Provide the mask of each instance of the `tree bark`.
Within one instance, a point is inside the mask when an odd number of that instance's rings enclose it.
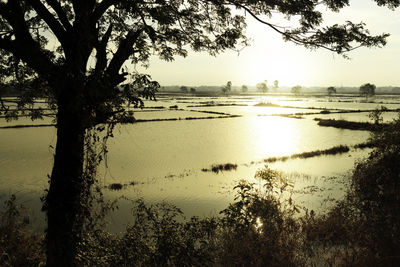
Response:
[[[84,147],[84,141],[85,129],[83,126],[82,114],[76,106],[73,108],[75,97],[64,97],[59,101],[57,121],[57,141],[53,167],[50,182],[50,188],[44,205],[44,209],[47,213],[48,226],[46,235],[47,241],[47,266],[74,266],[77,253],[77,249],[82,229],[82,220],[79,215],[82,207],[83,173]]]

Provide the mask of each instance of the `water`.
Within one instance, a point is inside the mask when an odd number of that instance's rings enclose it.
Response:
[[[339,145],[352,145],[364,142],[368,139],[369,133],[365,131],[354,131],[318,126],[314,117],[344,119],[355,121],[368,121],[367,112],[353,113],[305,115],[303,120],[269,115],[276,114],[316,113],[325,108],[353,110],[367,110],[375,108],[383,104],[389,108],[399,108],[398,99],[381,98],[374,103],[329,102],[326,98],[312,98],[296,99],[278,95],[274,97],[205,97],[199,98],[162,96],[158,102],[146,102],[147,107],[165,106],[164,110],[152,109],[136,110],[136,119],[181,119],[174,121],[163,121],[118,125],[114,132],[114,137],[108,141],[107,169],[104,164],[99,167],[99,181],[105,187],[113,183],[127,184],[122,191],[112,191],[105,189],[106,197],[112,199],[122,195],[133,199],[141,197],[150,202],[168,201],[180,207],[187,216],[201,216],[216,215],[232,201],[235,193],[232,188],[242,179],[258,183],[254,178],[256,170],[264,167],[263,159],[275,156],[284,156],[309,151],[326,149]],[[55,127],[0,129],[0,200],[5,199],[12,193],[17,193],[25,204],[31,207],[39,217],[40,201],[38,200],[48,185],[48,175],[51,171],[56,135]],[[290,160],[269,164],[270,168],[283,171],[285,176],[293,180],[296,192],[294,198],[301,205],[310,209],[324,210],[323,200],[327,198],[339,198],[343,196],[349,173],[355,162],[368,154],[368,150],[351,150],[351,152],[340,155]],[[201,170],[215,164],[238,163],[238,170],[216,174]],[[128,202],[122,201],[120,210],[114,215],[113,224],[125,224],[130,213]],[[4,119],[0,119],[0,125],[35,124],[52,123],[50,118],[32,123],[26,118],[6,124]],[[242,117],[193,120],[185,120],[185,118],[201,118],[222,116],[217,114],[197,112],[198,111],[222,112]],[[261,102],[278,104],[295,108],[267,107],[258,107],[253,105]],[[238,104],[246,106],[216,106],[188,107],[207,104]],[[385,113],[384,118],[387,122],[396,117],[397,113]],[[178,105],[179,110],[169,110],[171,105]],[[342,101],[351,101],[344,97]]]

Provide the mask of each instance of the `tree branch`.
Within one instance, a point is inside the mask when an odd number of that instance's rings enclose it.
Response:
[[[106,68],[107,64],[107,57],[106,48],[110,37],[112,32],[112,24],[110,24],[107,30],[100,41],[99,42],[96,46],[96,62],[95,73],[98,74]]]
[[[65,47],[65,46],[67,42],[67,37],[66,32],[62,26],[56,18],[49,11],[43,4],[40,0],[27,0],[38,14],[46,23],[50,28],[57,38],[61,44]]]
[[[141,29],[134,32],[132,32],[132,31],[127,34],[126,38],[121,41],[116,53],[114,55],[108,67],[107,72],[111,77],[117,75],[120,69],[123,64],[129,57],[133,52],[133,46],[136,41],[139,38],[140,34],[144,31]]]
[[[62,24],[64,28],[64,29],[68,31],[72,29],[72,26],[69,21],[66,14],[62,8],[62,7],[58,1],[56,0],[46,0],[46,1],[53,9],[56,13]]]
[[[92,14],[96,1],[94,0],[83,0],[85,1],[79,0],[72,0],[72,3],[75,15],[75,21],[80,21],[84,20],[86,21],[89,15],[90,16]]]
[[[103,0],[103,1],[99,3],[92,14],[91,19],[91,21],[96,22],[101,18],[101,17],[107,10],[109,8],[113,5],[114,5],[121,1],[119,0]]]
[[[0,37],[0,49],[3,49],[11,53],[12,53],[16,52],[14,50],[14,42],[16,41],[11,41],[10,39],[2,37]]]

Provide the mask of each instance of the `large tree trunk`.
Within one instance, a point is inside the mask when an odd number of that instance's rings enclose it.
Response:
[[[83,126],[82,111],[75,107],[74,98],[66,98],[59,101],[57,123],[57,142],[53,168],[50,181],[50,186],[44,207],[47,212],[48,227],[47,230],[47,266],[74,266],[82,227],[82,221],[80,214],[82,204],[83,176],[84,144],[84,140],[85,130]]]

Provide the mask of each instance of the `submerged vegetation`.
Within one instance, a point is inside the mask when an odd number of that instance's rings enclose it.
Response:
[[[210,169],[203,168],[202,171],[205,172],[211,171],[215,173],[218,173],[224,171],[236,170],[238,165],[237,164],[227,163],[225,164],[218,164],[212,165]]]
[[[318,156],[325,155],[332,155],[344,153],[349,152],[350,148],[348,146],[344,145],[340,145],[328,149],[322,150],[318,150],[307,152],[300,153],[291,155],[292,156],[272,157],[264,159],[264,162],[269,163],[275,162],[278,161],[285,161],[289,159],[303,158],[302,159]]]
[[[378,131],[382,130],[385,128],[385,124],[380,124],[364,122],[356,122],[344,120],[327,119],[315,118],[314,120],[318,121],[318,125],[320,126],[329,127],[333,127],[342,129],[357,130]]]
[[[280,105],[269,102],[261,102],[256,104],[253,106],[264,107],[281,107]]]

